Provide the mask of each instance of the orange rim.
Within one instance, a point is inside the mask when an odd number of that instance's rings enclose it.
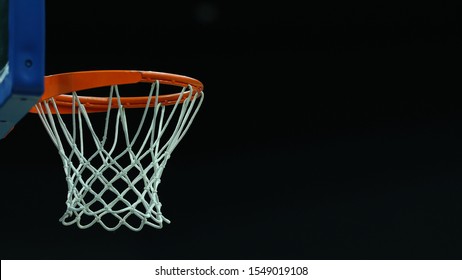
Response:
[[[124,70],[100,70],[96,71],[86,71],[65,73],[47,76],[45,78],[45,89],[44,93],[38,103],[54,97],[60,114],[71,114],[73,103],[70,93],[93,88],[116,85],[140,83],[152,83],[157,81],[161,84],[177,86],[182,88],[191,86],[194,95],[202,93],[203,85],[200,81],[186,76],[160,72]],[[80,103],[84,105],[87,113],[106,112],[110,103],[112,108],[118,108],[118,102],[117,97],[113,97],[110,102],[108,97],[78,96]],[[120,101],[124,108],[145,108],[150,96],[140,96],[138,97],[121,97]],[[159,95],[158,102],[164,105],[171,105],[176,103],[182,92],[171,94]],[[189,91],[185,91],[180,102],[183,102],[189,95]],[[34,113],[38,113],[35,105],[29,112]],[[151,98],[150,106],[155,106],[155,98]],[[56,113],[54,108],[50,108],[52,113]]]

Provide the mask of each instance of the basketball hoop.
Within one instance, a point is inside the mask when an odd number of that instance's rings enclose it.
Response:
[[[158,72],[109,70],[110,71],[96,71],[76,72],[47,76],[45,80],[45,92],[40,100],[29,112],[38,114],[47,132],[50,136],[62,159],[68,187],[66,210],[60,221],[65,225],[75,224],[80,228],[88,228],[98,222],[104,229],[112,231],[124,225],[135,232],[141,230],[145,225],[160,229],[166,223],[171,223],[162,213],[158,193],[158,188],[164,168],[173,151],[189,129],[203,101],[203,86],[201,82],[185,76]],[[122,88],[148,83],[147,92],[144,96],[121,96]],[[104,89],[107,96],[89,96],[84,94],[87,90]],[[161,87],[173,87],[176,91],[172,93],[161,92]],[[138,92],[139,88],[129,90]]]

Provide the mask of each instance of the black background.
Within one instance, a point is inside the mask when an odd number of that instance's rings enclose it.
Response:
[[[159,191],[164,213],[173,222],[160,230],[146,228],[138,233],[122,228],[115,232],[107,232],[96,226],[86,230],[61,225],[58,220],[65,211],[66,185],[61,160],[37,116],[28,114],[5,140],[0,141],[2,188],[2,259],[460,259],[462,254],[461,228],[462,208],[462,108],[456,97],[460,94],[460,62],[461,30],[455,14],[460,5],[437,2],[372,1],[367,2],[323,1],[315,4],[292,1],[259,4],[248,1],[230,1],[226,4],[213,1],[190,1],[186,4],[170,1],[103,2],[99,1],[47,1],[47,74],[81,70],[110,69],[137,69],[177,73],[197,78],[204,83],[206,97],[202,108],[188,134],[174,152],[163,175]]]

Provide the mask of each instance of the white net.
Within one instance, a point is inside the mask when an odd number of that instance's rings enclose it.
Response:
[[[185,135],[194,119],[202,103],[204,94],[193,94],[191,86],[182,88],[175,105],[166,106],[158,102],[160,83],[156,81],[150,85],[148,100],[144,109],[125,109],[121,102],[119,87],[115,85],[110,87],[109,100],[116,95],[118,107],[112,110],[109,101],[107,112],[88,114],[84,104],[80,103],[77,92],[72,92],[72,114],[60,114],[56,100],[52,98],[37,104],[36,108],[46,130],[50,136],[62,159],[68,187],[67,208],[60,221],[65,225],[77,224],[78,228],[88,228],[97,223],[107,230],[116,230],[123,225],[136,232],[147,226],[161,229],[164,223],[171,223],[162,213],[158,193],[158,189],[163,171],[172,152]],[[138,110],[138,119],[129,120],[128,114]],[[97,119],[102,120],[102,125],[95,124]],[[150,105],[154,98],[154,106]]]

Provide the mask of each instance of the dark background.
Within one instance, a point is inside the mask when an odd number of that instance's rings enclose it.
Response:
[[[290,1],[257,4],[246,1],[231,1],[227,4],[214,1],[190,1],[186,4],[169,1],[102,2],[90,1],[47,1],[47,74],[81,70],[108,69],[137,69],[177,73],[197,78],[204,83],[206,97],[202,108],[189,132],[175,151],[163,175],[159,191],[164,213],[173,222],[160,230],[148,228],[136,233],[124,228],[108,233],[97,226],[85,230],[61,225],[58,220],[65,211],[66,185],[60,157],[36,115],[29,115],[19,123],[7,139],[0,141],[2,188],[2,259],[461,259],[462,177],[462,108],[456,97],[461,92],[459,71],[460,63],[461,31],[456,12],[460,5],[437,2],[372,1],[373,3],[341,1],[319,1],[315,4]]]

